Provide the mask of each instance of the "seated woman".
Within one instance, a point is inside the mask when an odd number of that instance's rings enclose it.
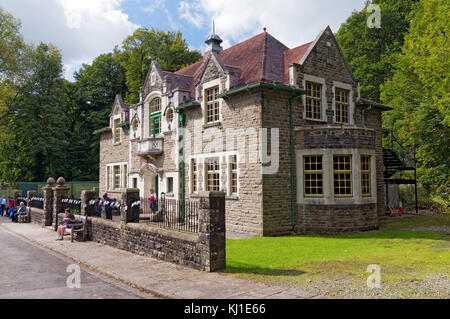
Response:
[[[63,240],[63,237],[66,227],[70,227],[71,225],[72,224],[76,222],[75,216],[71,213],[69,208],[66,208],[64,217],[63,222],[58,228],[57,232],[58,236],[56,240]]]

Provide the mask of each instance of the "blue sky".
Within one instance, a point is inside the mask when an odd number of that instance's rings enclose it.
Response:
[[[73,72],[79,69],[83,63],[91,63],[94,58],[100,54],[110,52],[138,27],[156,28],[164,31],[180,29],[190,48],[202,51],[206,48],[204,41],[211,31],[213,19],[216,24],[216,33],[220,35],[224,41],[222,46],[226,48],[261,32],[265,26],[270,33],[290,48],[312,41],[328,24],[336,32],[354,10],[362,10],[366,0],[348,0],[342,1],[328,0],[157,0],[1,0],[0,6],[22,21],[21,32],[27,42],[37,44],[42,41],[55,44],[62,51],[65,72],[63,76],[73,81]]]

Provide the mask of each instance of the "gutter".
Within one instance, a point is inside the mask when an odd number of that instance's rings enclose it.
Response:
[[[233,90],[217,95],[218,98],[221,98],[228,99],[230,96],[240,92],[247,91],[254,88],[267,88],[271,89],[300,94],[305,94],[306,92],[302,90],[297,89],[290,87],[283,86],[279,85],[260,82],[253,84]]]
[[[184,105],[180,106],[174,109],[177,111],[185,109],[189,107],[197,106],[201,106],[200,103],[196,102],[194,102]]]
[[[112,131],[112,128],[108,127],[106,128],[100,129],[95,131],[91,134],[96,135],[97,135],[102,133]]]
[[[362,109],[362,113],[361,122],[362,126],[365,126],[365,112],[366,112],[372,109],[372,105],[370,105],[367,109],[363,110]]]

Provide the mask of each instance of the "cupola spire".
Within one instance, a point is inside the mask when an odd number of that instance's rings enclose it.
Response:
[[[215,34],[215,23],[213,20],[213,28],[211,36],[210,34],[209,36],[205,42],[205,43],[209,45],[209,49],[212,51],[220,52],[224,49],[220,46],[223,41],[219,36]]]

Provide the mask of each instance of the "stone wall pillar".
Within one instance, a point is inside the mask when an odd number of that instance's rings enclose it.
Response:
[[[53,218],[52,225],[56,231],[59,223],[58,220],[58,213],[63,213],[62,204],[62,200],[63,198],[67,198],[69,190],[70,190],[69,187],[64,186],[65,182],[65,178],[61,177],[57,179],[57,186],[52,188],[53,190]]]
[[[91,205],[89,202],[98,198],[99,194],[94,190],[83,190],[81,193],[81,210],[80,214],[83,216],[95,216],[95,205]]]
[[[204,263],[204,270],[212,272],[217,271],[226,267],[226,258],[225,241],[226,237],[225,218],[225,192],[200,192],[199,221],[199,240],[203,247],[201,252]]]
[[[44,225],[46,226],[50,226],[52,225],[53,215],[53,188],[55,184],[55,181],[53,177],[49,177],[47,181],[47,185],[43,188],[43,193],[44,201],[43,205],[44,215]]]
[[[121,196],[122,200],[121,217],[121,222],[126,224],[127,223],[139,223],[140,207],[139,205],[134,205],[132,208],[132,204],[140,200],[140,189],[135,189],[130,188],[122,192]]]

